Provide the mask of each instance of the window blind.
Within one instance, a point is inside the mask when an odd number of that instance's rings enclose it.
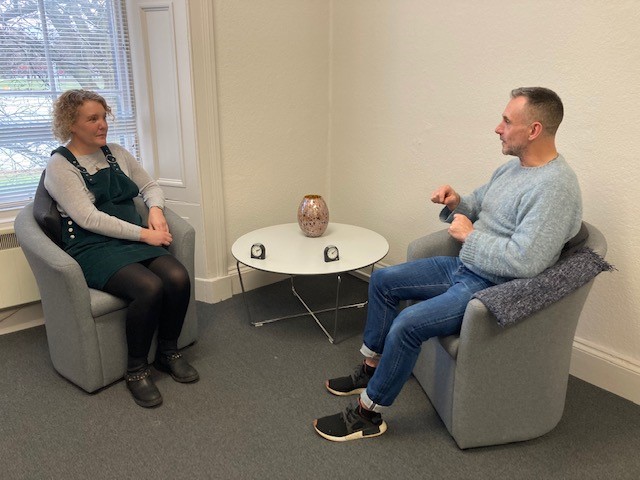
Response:
[[[114,116],[109,123],[108,141],[119,143],[138,158],[135,105],[128,32],[125,10],[125,0],[75,0],[71,2],[56,0],[0,0],[0,211],[20,207],[30,201],[52,150],[60,145],[51,132],[51,109],[53,101],[65,90],[81,88],[95,91],[103,96],[112,109]]]

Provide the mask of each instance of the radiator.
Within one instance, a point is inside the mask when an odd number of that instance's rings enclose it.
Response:
[[[19,244],[18,240],[12,228],[12,227],[0,230],[0,310],[33,302],[38,301],[40,297],[36,282],[28,263]]]

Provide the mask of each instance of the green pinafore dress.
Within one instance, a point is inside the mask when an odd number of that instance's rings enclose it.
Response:
[[[69,217],[62,217],[62,241],[64,250],[78,262],[90,288],[102,289],[111,276],[124,266],[169,254],[165,248],[149,245],[145,243],[110,237],[89,231],[81,227]],[[95,207],[99,210],[127,222],[142,226],[142,220],[136,209],[133,200],[139,193],[138,187],[120,168],[115,158],[107,148],[103,147],[109,166],[91,175],[79,163],[73,154],[63,146],[53,151],[60,153],[81,172],[87,188],[95,197]]]

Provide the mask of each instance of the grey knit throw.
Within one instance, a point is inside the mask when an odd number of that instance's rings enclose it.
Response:
[[[532,278],[522,279],[515,279],[475,293],[474,297],[479,299],[496,318],[499,325],[505,327],[531,315],[562,298],[588,282],[601,272],[615,270],[613,266],[588,247],[583,247]]]

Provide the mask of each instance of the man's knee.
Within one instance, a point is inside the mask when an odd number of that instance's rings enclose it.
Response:
[[[407,308],[398,314],[390,328],[385,343],[385,349],[388,343],[394,344],[392,343],[406,344],[407,342],[416,343],[412,341],[413,336],[412,334],[414,330],[412,322],[406,312]]]
[[[424,328],[424,314],[412,307],[407,307],[398,314],[393,323],[387,336],[387,340],[385,343],[385,349],[388,342],[397,343],[401,345],[408,345],[414,348],[419,348],[423,342],[437,333],[430,334],[428,330]]]
[[[391,266],[376,270],[372,274],[370,278],[370,284],[376,287],[376,288],[384,290],[385,288],[393,282],[397,275],[395,266]]]
[[[374,270],[371,275],[369,283],[375,285],[379,285],[382,280],[383,276],[383,273],[384,269],[380,269],[378,270]]]

